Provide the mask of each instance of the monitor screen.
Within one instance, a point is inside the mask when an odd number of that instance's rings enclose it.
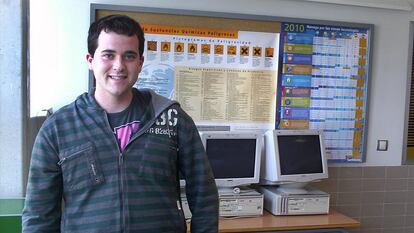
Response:
[[[323,137],[323,132],[316,130],[271,130],[265,133],[265,150],[264,157],[262,161],[262,173],[261,178],[264,180],[260,183],[269,184],[301,183],[305,184],[312,181],[328,178],[328,170]]]
[[[277,137],[277,141],[279,149],[280,173],[283,175],[287,175],[321,173],[323,172],[323,165],[321,153],[320,140],[319,135],[281,135]]]
[[[206,152],[212,168],[215,178],[219,179],[236,178],[247,178],[254,177],[255,168],[256,146],[256,138],[246,138],[242,139],[238,138],[206,138]],[[237,162],[237,166],[231,166],[235,164],[235,159]]]
[[[211,165],[217,186],[220,187],[233,187],[258,183],[260,174],[260,163],[263,144],[263,134],[258,133],[236,132],[207,132],[201,132],[201,138],[206,150],[206,153]]]

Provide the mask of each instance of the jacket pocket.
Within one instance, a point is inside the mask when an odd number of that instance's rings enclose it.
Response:
[[[92,142],[87,142],[87,143],[64,150],[61,154],[61,159],[58,163],[62,170],[64,186],[65,191],[72,191],[94,186],[103,182],[104,178],[99,162],[96,157],[96,153],[95,148]]]
[[[145,146],[142,157],[138,164],[138,174],[141,178],[149,180],[163,180],[168,181],[175,180],[176,176],[177,162],[177,148],[175,140],[172,138],[155,135],[149,135],[145,139]]]

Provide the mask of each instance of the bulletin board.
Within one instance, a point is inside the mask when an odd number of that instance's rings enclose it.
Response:
[[[338,162],[364,162],[365,158],[371,49],[373,38],[373,25],[367,24],[281,17],[172,9],[96,4],[91,4],[91,22],[111,14],[122,14],[130,16],[139,22],[144,29],[146,41],[144,51],[145,63],[135,87],[151,88],[161,95],[178,100],[185,111],[193,118],[200,129],[211,130],[238,130],[299,129],[318,129],[324,132],[328,160]],[[90,74],[89,87],[95,86],[94,79]]]

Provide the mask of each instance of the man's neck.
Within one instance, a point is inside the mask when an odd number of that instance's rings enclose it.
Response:
[[[133,95],[132,91],[127,93],[123,96],[119,96],[105,95],[95,93],[95,98],[98,104],[108,113],[115,113],[120,112],[124,110],[129,106],[132,101],[133,97]]]

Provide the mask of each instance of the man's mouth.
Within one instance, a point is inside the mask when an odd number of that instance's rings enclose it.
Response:
[[[109,78],[116,80],[121,80],[126,78],[126,76],[124,75],[109,75],[108,74]]]

